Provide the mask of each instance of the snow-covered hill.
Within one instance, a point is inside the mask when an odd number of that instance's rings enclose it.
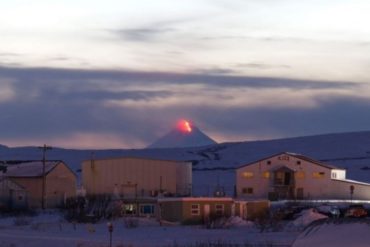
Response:
[[[93,157],[97,158],[127,156],[146,157],[164,159],[187,160],[193,161],[193,167],[194,171],[193,178],[194,191],[196,195],[211,195],[217,186],[223,187],[228,194],[232,194],[235,181],[234,168],[274,154],[285,151],[299,153],[324,162],[343,168],[347,168],[347,178],[366,182],[370,182],[370,131],[364,132],[342,133],[283,139],[264,141],[258,141],[216,144],[202,147],[180,148],[139,149],[94,150],[77,150],[54,148],[47,152],[47,158],[55,160],[63,160],[80,176],[80,165],[82,161]],[[42,151],[36,147],[18,147],[12,148],[4,146],[0,146],[0,160],[40,160],[42,156]]]

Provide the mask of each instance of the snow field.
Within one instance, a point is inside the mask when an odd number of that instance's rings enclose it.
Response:
[[[267,245],[272,243],[286,245],[290,245],[298,234],[298,232],[268,232],[260,233],[258,229],[254,227],[253,222],[247,222],[235,216],[227,221],[227,228],[219,229],[207,229],[202,226],[168,226],[162,227],[153,219],[139,219],[138,227],[134,228],[126,228],[123,218],[112,221],[114,227],[113,236],[113,246],[117,247],[130,246],[187,246],[194,245],[198,243],[222,243],[231,245],[243,245],[250,244]],[[15,217],[0,218],[0,247],[39,247],[43,246],[62,247],[73,246],[84,247],[102,247],[108,246],[109,240],[109,234],[107,228],[107,220],[96,224],[77,224],[69,223],[63,220],[55,214],[43,215],[30,218],[26,225],[14,225]]]

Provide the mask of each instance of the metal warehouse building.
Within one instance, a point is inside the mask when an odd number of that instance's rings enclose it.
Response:
[[[96,195],[113,194],[120,198],[140,198],[154,196],[161,194],[167,196],[187,196],[191,195],[192,185],[192,166],[191,162],[152,159],[146,158],[124,157],[118,158],[96,159],[83,161],[82,166],[82,183],[83,187],[86,191],[87,195]]]

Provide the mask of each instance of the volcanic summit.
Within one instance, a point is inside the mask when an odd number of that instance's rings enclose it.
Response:
[[[190,147],[194,147],[212,145],[217,143],[205,134],[198,128],[190,122],[186,120],[180,120],[175,128],[165,135],[147,147],[148,148],[167,148]]]

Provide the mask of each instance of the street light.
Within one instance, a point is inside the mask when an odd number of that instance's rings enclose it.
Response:
[[[108,246],[112,247],[112,239],[113,225],[111,222],[108,222],[107,224],[109,235],[110,236],[109,239],[110,245]]]

